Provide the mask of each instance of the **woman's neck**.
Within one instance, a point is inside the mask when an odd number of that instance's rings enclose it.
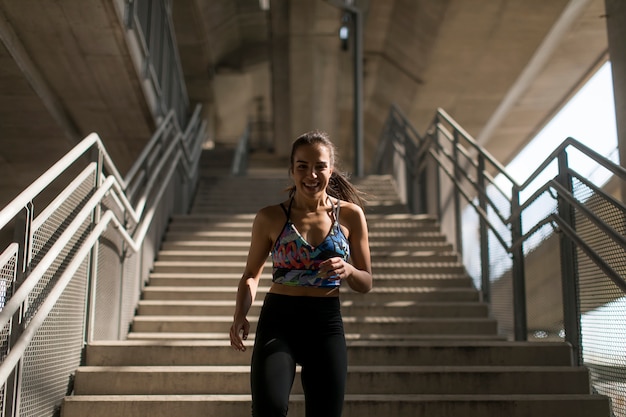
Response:
[[[308,213],[313,213],[317,212],[322,208],[326,208],[330,203],[331,205],[329,196],[325,193],[318,198],[308,198],[304,196],[300,195],[294,195],[293,200],[293,207],[304,211]]]

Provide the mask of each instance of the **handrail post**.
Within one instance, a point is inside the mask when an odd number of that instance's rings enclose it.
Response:
[[[563,316],[565,335],[566,341],[570,343],[572,347],[573,363],[578,366],[582,365],[580,310],[579,302],[577,256],[576,249],[572,240],[563,233],[560,233],[560,249],[563,307]],[[559,170],[557,181],[572,195],[573,189],[572,179],[568,169],[568,159],[566,151],[562,151],[558,156],[558,164]],[[565,198],[558,198],[558,215],[564,222],[574,230],[576,231],[574,211],[570,203]]]
[[[480,253],[481,263],[481,287],[482,301],[490,305],[491,301],[490,276],[489,236],[486,221],[482,216],[479,216]],[[488,215],[487,196],[487,190],[485,184],[485,160],[483,156],[479,154],[478,163],[477,181],[478,191],[479,206],[487,216]]]
[[[460,201],[460,194],[457,185],[460,185],[461,173],[459,163],[459,132],[455,129],[453,133],[453,150],[454,172],[453,198],[454,198],[455,227],[456,241],[456,251],[461,257],[463,256],[462,223]]]
[[[435,176],[434,183],[435,181],[436,201],[436,208],[437,218],[440,223],[443,217],[443,210],[441,202],[441,166],[435,168]],[[433,121],[434,127],[432,132],[433,140],[432,138],[433,143],[432,146],[434,146],[438,153],[440,148],[439,137],[439,129],[440,117],[439,112],[437,112]]]
[[[416,175],[418,175],[416,179],[418,189],[418,193],[417,209],[420,214],[424,213],[428,213],[428,207],[427,203],[428,199],[428,166],[424,163],[424,168]],[[420,165],[422,160],[427,160],[428,151],[427,150],[422,154],[420,154],[420,160],[416,165]]]
[[[14,240],[19,244],[15,277],[12,288],[12,293],[14,293],[24,280],[27,274],[31,259],[32,237],[32,224],[34,217],[34,206],[31,200],[22,211],[23,215],[17,217],[14,226]],[[7,381],[5,387],[5,410],[4,417],[13,417],[19,415],[19,409],[21,385],[22,365],[23,360],[20,359]],[[24,301],[21,308],[14,314],[11,320],[11,332],[8,342],[10,350],[23,332],[25,315],[28,306],[26,301]]]
[[[355,157],[355,173],[356,177],[363,177],[364,173],[363,158],[363,143],[364,139],[363,124],[363,68],[363,13],[358,7],[351,10],[354,20],[355,35],[354,38],[354,113]]]
[[[527,341],[527,323],[526,300],[525,277],[525,271],[523,247],[522,236],[522,223],[520,203],[520,191],[518,185],[513,185],[512,189],[511,204],[511,242],[512,248],[513,297],[514,319],[514,333],[516,341]]]
[[[85,306],[84,333],[83,337],[84,349],[88,343],[91,343],[93,339],[94,324],[95,316],[94,318],[96,298],[95,294],[97,286],[98,252],[99,252],[99,239],[93,246],[90,253],[87,274],[87,282]],[[100,146],[96,146],[93,151],[92,158],[96,163],[94,183],[93,186],[94,190],[98,189],[102,183],[104,166],[104,154],[103,150]],[[101,215],[101,208],[99,204],[92,214],[91,222],[93,226],[99,222]]]
[[[411,158],[414,156],[409,154],[411,148],[410,143],[411,140],[408,134],[407,121],[403,118],[402,129],[402,133],[404,150],[405,178],[405,188],[407,204],[410,213],[415,214],[415,208],[414,195],[413,191],[414,187],[413,181],[414,181],[413,173],[411,163]]]

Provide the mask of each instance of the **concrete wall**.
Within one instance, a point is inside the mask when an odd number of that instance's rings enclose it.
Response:
[[[626,167],[626,2],[619,0],[605,0],[606,6],[606,12],[607,28],[609,43],[609,51],[612,69],[618,138],[620,160],[621,166]],[[622,200],[626,205],[626,184],[622,189]]]

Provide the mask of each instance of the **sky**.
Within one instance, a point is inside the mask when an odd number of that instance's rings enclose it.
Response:
[[[607,61],[563,108],[506,167],[510,175],[519,183],[523,183],[540,163],[544,161],[555,148],[559,146],[564,139],[571,137],[586,145],[602,155],[609,156],[615,161],[617,157],[617,133],[610,61]],[[573,152],[570,156],[570,166],[575,166],[578,172],[584,175],[588,175],[594,170],[594,166],[588,162],[588,158]],[[543,185],[556,171],[552,170],[547,172],[536,182]],[[503,186],[506,190],[510,185]],[[497,183],[502,184],[501,179]]]

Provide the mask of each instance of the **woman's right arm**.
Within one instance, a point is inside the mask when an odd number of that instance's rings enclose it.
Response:
[[[230,331],[230,340],[232,348],[239,351],[245,351],[246,349],[244,342],[247,338],[250,328],[249,322],[246,317],[251,306],[255,298],[261,274],[271,248],[272,241],[271,237],[271,216],[268,215],[268,208],[261,210],[256,216],[253,223],[250,247],[244,272],[239,282],[236,297],[236,303],[233,321]]]

